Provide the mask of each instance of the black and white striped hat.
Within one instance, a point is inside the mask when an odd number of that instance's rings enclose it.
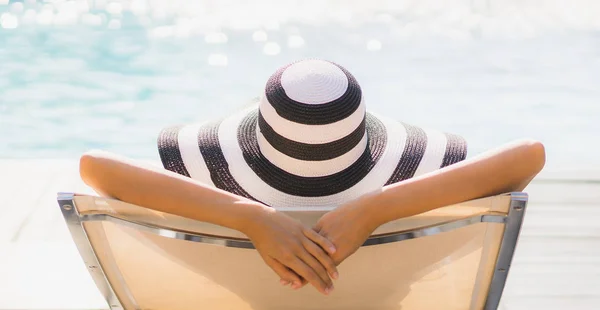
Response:
[[[157,139],[160,156],[165,168],[216,187],[266,204],[282,210],[324,210],[329,209],[390,184],[423,174],[460,161],[466,157],[467,148],[464,139],[458,136],[404,124],[366,111],[365,100],[358,82],[346,69],[332,62],[311,59],[296,62],[282,67],[271,76],[258,103],[216,122],[165,128]]]

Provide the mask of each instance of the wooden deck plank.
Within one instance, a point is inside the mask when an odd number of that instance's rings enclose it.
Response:
[[[592,275],[587,275],[583,271],[576,273],[558,272],[560,273],[533,273],[523,272],[523,269],[518,266],[514,266],[516,273],[511,271],[511,275],[506,284],[505,291],[507,298],[514,296],[556,296],[564,297],[582,295],[600,297],[598,290],[600,286],[600,274],[596,272]]]
[[[69,240],[70,237],[60,210],[56,201],[57,192],[64,191],[71,191],[84,194],[94,194],[93,190],[86,186],[79,180],[76,166],[68,166],[61,169],[60,176],[55,179],[55,181],[44,189],[41,195],[41,202],[20,231],[14,234],[13,241],[19,242],[24,241],[40,241],[38,242],[52,241]]]
[[[514,259],[514,263],[520,264],[545,262],[559,265],[563,263],[591,263],[600,265],[600,238],[574,238],[561,236],[559,237],[549,237],[543,236],[541,237],[521,235],[519,239],[517,248]]]
[[[564,183],[547,182],[543,180],[536,180],[524,190],[530,195],[530,203],[535,204],[553,204],[570,206],[580,204],[589,204],[600,203],[600,182],[596,183],[578,183],[574,182]]]
[[[566,309],[589,310],[596,310],[600,304],[600,298],[596,295],[591,296],[583,295],[575,295],[571,296],[535,296],[517,297],[513,296],[505,298],[504,297],[499,310],[560,310]]]
[[[583,207],[577,207],[559,206],[553,205],[549,206],[541,205],[531,205],[527,207],[526,215],[521,232],[523,236],[569,237],[596,238],[600,238],[600,203],[593,205],[586,205]]]
[[[600,167],[590,167],[589,165],[584,167],[576,167],[572,166],[566,167],[556,167],[552,169],[545,169],[539,174],[538,179],[559,181],[563,182],[568,181],[576,181],[578,182],[583,180],[588,181],[600,181]]]
[[[106,309],[107,305],[90,276],[73,243],[69,242],[51,243],[53,242],[37,243],[20,242],[3,245],[4,254],[0,256],[0,309],[41,309],[45,310]]]
[[[6,220],[1,220],[0,231],[0,243],[11,241],[14,237],[15,233],[19,231],[29,218],[42,203],[41,197],[44,190],[55,180],[58,167],[51,165],[14,161],[0,165],[0,171],[3,171],[0,186],[0,194],[3,198],[2,206],[0,206],[0,218]]]

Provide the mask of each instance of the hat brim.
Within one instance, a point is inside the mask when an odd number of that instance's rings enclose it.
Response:
[[[366,148],[359,159],[346,168],[330,175],[313,177],[302,176],[284,170],[270,162],[260,151],[256,135],[258,115],[258,107],[249,107],[218,122],[171,127],[163,130],[158,137],[159,154],[165,168],[226,191],[258,201],[281,210],[328,210],[388,185],[445,167],[466,158],[467,146],[462,137],[429,129],[424,129],[395,121],[367,112],[366,127],[368,140]]]

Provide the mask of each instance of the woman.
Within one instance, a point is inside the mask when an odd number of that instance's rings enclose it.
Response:
[[[359,248],[377,227],[387,222],[468,200],[513,191],[522,191],[544,166],[545,152],[542,143],[529,140],[518,141],[465,161],[467,145],[462,137],[400,123],[367,112],[359,84],[351,74],[339,65],[321,60],[304,60],[284,66],[272,75],[258,104],[217,122],[167,128],[159,135],[158,146],[164,169],[146,166],[122,157],[102,152],[91,152],[82,156],[80,166],[81,178],[100,194],[149,208],[235,229],[248,236],[266,263],[280,276],[282,284],[296,289],[309,282],[324,294],[329,294],[338,275],[336,266]],[[281,210],[331,210],[320,219],[315,227],[307,227],[284,214]]]

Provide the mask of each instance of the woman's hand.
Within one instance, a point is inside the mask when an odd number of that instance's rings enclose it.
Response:
[[[292,284],[292,288],[300,288],[306,280],[321,292],[328,295],[334,287],[331,278],[337,279],[337,269],[330,255],[335,253],[336,249],[331,242],[308,227],[286,215],[273,209],[269,209],[252,219],[250,224],[242,230],[251,240],[263,259],[280,277],[282,285]]]
[[[344,260],[355,252],[366,240],[379,225],[375,223],[367,213],[367,209],[363,208],[367,200],[375,196],[373,195],[367,195],[343,205],[323,215],[318,221],[314,228],[315,231],[332,242],[336,249],[335,253],[330,255],[336,265],[338,265]],[[305,280],[302,285],[306,284]]]
[[[336,252],[332,256],[334,262],[338,265],[357,250],[367,239],[378,226],[368,215],[362,207],[366,199],[371,199],[371,194],[345,204],[327,213],[320,218],[315,227],[314,230],[334,244],[336,248]]]

